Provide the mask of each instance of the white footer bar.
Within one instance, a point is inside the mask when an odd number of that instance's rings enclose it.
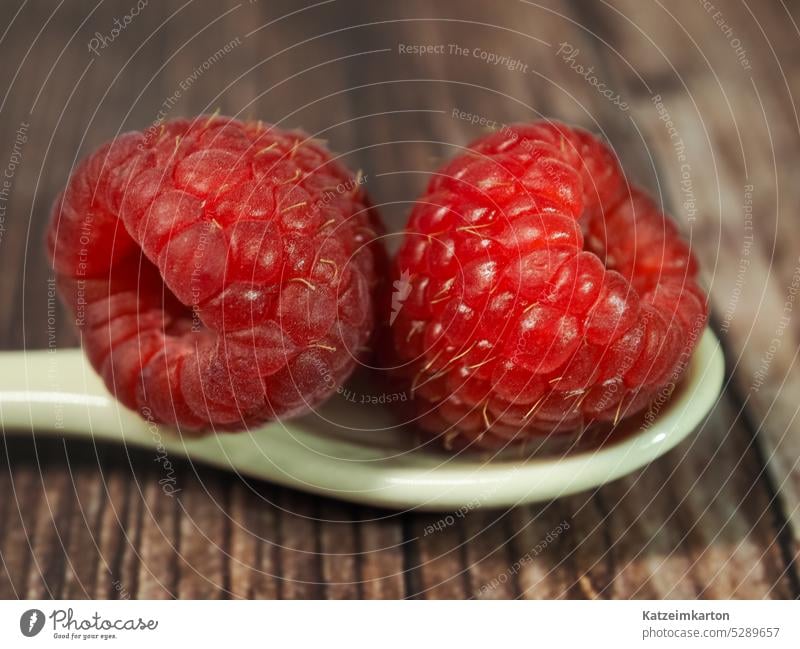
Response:
[[[333,648],[405,649],[441,645],[458,649],[549,646],[678,647],[800,647],[800,603],[796,601],[499,601],[297,601],[123,601],[0,601],[0,647],[87,646],[97,644],[116,647],[162,647],[197,639],[205,646],[241,641],[258,642],[258,646],[279,647],[303,646]]]

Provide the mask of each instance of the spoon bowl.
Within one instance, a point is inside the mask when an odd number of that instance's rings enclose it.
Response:
[[[395,509],[447,510],[504,507],[549,500],[593,488],[633,472],[662,455],[696,430],[715,404],[723,383],[724,359],[714,334],[707,328],[696,350],[681,385],[653,417],[623,423],[630,430],[597,443],[572,444],[568,449],[522,458],[517,448],[488,458],[474,453],[448,454],[434,444],[419,444],[411,431],[398,427],[387,406],[357,403],[341,394],[324,405],[315,414],[235,434],[226,433],[185,440],[164,426],[146,420],[122,406],[110,395],[79,349],[6,352],[0,353],[0,422],[4,435],[33,434],[93,439],[149,449],[163,457],[186,458],[247,476],[342,500]]]

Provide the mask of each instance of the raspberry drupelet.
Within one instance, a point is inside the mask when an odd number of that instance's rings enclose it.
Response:
[[[414,416],[424,430],[441,438],[445,446],[497,447],[552,433],[580,431],[593,422],[615,422],[646,407],[662,389],[671,390],[682,374],[707,322],[706,299],[697,282],[697,263],[673,223],[642,190],[630,187],[612,151],[591,133],[552,122],[513,125],[478,140],[436,174],[413,209],[405,237],[394,263],[394,279],[403,299],[392,314],[396,372],[414,394]]]
[[[374,323],[373,298],[382,252],[376,239],[377,222],[357,179],[316,142],[300,131],[283,131],[273,126],[214,116],[200,116],[193,120],[177,119],[145,132],[124,133],[82,161],[54,206],[47,238],[62,298],[74,313],[89,360],[119,401],[151,420],[175,426],[183,432],[239,429],[308,411],[330,395],[349,375],[364,352]]]

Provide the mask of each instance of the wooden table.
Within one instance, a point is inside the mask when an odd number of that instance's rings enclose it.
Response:
[[[558,2],[489,1],[317,2],[149,2],[136,12],[136,0],[97,3],[3,2],[0,47],[0,173],[10,173],[10,191],[0,197],[0,344],[6,349],[76,345],[67,314],[48,300],[49,268],[41,245],[49,207],[76,160],[120,130],[144,128],[156,118],[215,111],[305,128],[328,141],[367,176],[367,187],[390,228],[399,229],[429,173],[459,146],[493,126],[547,115],[583,125],[607,136],[635,180],[657,193],[691,239],[711,293],[712,322],[726,350],[729,373],[723,398],[699,433],[639,473],[599,489],[547,504],[502,511],[475,511],[428,535],[442,515],[381,511],[311,496],[183,462],[177,468],[180,497],[166,498],[158,484],[160,471],[151,454],[86,443],[6,434],[0,455],[0,596],[6,597],[511,598],[799,597],[800,520],[798,319],[790,299],[800,280],[797,162],[800,158],[800,124],[793,95],[800,89],[798,10],[781,4],[715,0],[716,8],[697,2]],[[571,527],[536,557],[532,549],[563,520]],[[439,52],[420,55],[400,52],[406,44],[443,45]]]

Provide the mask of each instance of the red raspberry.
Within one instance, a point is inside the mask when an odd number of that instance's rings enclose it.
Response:
[[[472,144],[466,152],[437,172],[412,212],[406,236],[394,262],[395,294],[392,329],[398,373],[408,381],[415,396],[415,413],[425,431],[443,436],[445,443],[493,447],[548,433],[578,430],[595,421],[616,421],[645,407],[666,386],[675,386],[707,320],[705,297],[696,282],[697,264],[673,224],[641,190],[630,188],[610,148],[587,132],[548,121],[507,127]]]
[[[75,314],[90,361],[120,401],[151,419],[190,431],[211,428],[234,429],[306,411],[325,399],[352,371],[367,342],[374,321],[372,299],[381,251],[374,243],[376,223],[358,181],[322,147],[300,131],[285,132],[268,125],[202,115],[194,120],[173,120],[147,133],[128,133],[108,143],[84,160],[55,204],[47,239],[63,296]]]

